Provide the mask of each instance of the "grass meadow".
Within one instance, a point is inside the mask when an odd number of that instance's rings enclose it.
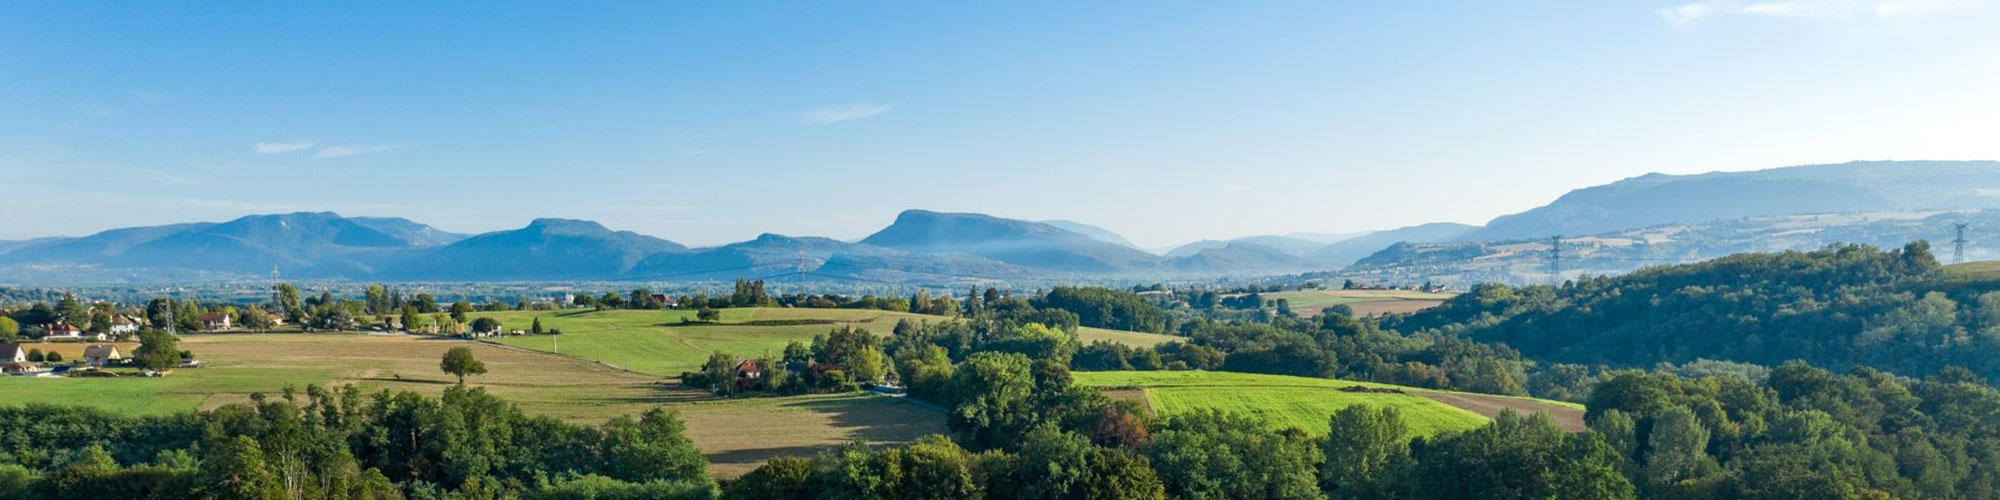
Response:
[[[1455,295],[1404,290],[1299,290],[1260,294],[1266,300],[1286,299],[1293,311],[1303,316],[1315,315],[1325,308],[1337,305],[1349,305],[1359,316],[1389,312],[1404,313],[1435,306]]]
[[[1250,416],[1273,429],[1298,428],[1316,436],[1326,434],[1328,418],[1339,409],[1356,404],[1397,407],[1417,435],[1434,435],[1441,432],[1472,429],[1486,424],[1490,419],[1481,413],[1495,413],[1504,406],[1521,411],[1549,411],[1561,420],[1572,416],[1580,423],[1581,405],[1502,396],[1474,395],[1374,383],[1276,375],[1193,371],[1121,371],[1117,372],[1075,372],[1075,379],[1081,384],[1101,388],[1113,396],[1141,398],[1154,413],[1162,416],[1201,410],[1218,410]],[[1381,389],[1400,389],[1403,393],[1346,392],[1338,389],[1354,386]]]
[[[843,325],[867,329],[879,336],[889,336],[898,320],[944,321],[943,317],[875,310],[779,308],[734,308],[721,310],[722,317],[717,324],[682,325],[683,318],[692,319],[694,310],[621,310],[515,311],[474,313],[473,317],[492,317],[501,321],[506,329],[526,329],[538,316],[545,328],[560,328],[564,334],[502,337],[495,342],[510,346],[595,360],[636,372],[662,376],[678,376],[681,372],[696,371],[712,352],[718,350],[742,356],[780,355],[789,341],[809,342],[811,338]],[[1082,343],[1104,340],[1145,347],[1177,339],[1167,335],[1087,328],[1078,331]],[[813,321],[817,324],[752,323]]]

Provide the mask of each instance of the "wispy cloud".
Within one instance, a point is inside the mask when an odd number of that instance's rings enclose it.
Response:
[[[321,149],[313,155],[313,159],[331,159],[378,153],[400,149],[407,146],[402,144],[378,144],[374,145],[331,145]]]
[[[876,103],[853,103],[810,110],[800,113],[794,121],[803,125],[824,125],[868,118],[886,113],[894,109],[892,105]]]
[[[1660,10],[1659,14],[1670,24],[1681,26],[1711,18],[1726,16],[1748,16],[1782,18],[1850,20],[1855,19],[1882,19],[1943,12],[1984,5],[1994,0],[1774,0],[1760,1],[1710,0],[1683,4]]]
[[[280,142],[261,142],[254,144],[253,148],[257,154],[278,154],[298,151],[308,149],[316,145],[314,141],[284,141]]]

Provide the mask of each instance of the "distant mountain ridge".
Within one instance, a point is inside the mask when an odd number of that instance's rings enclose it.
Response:
[[[498,276],[510,280],[558,280],[601,279],[623,275],[649,256],[662,253],[687,251],[687,247],[674,242],[628,231],[613,231],[593,221],[545,218],[534,220],[524,228],[476,235],[398,262],[387,274],[394,277],[425,279],[482,280]]]
[[[1575,190],[1542,207],[1493,219],[1485,227],[1461,236],[1461,240],[1528,238],[1567,234],[1590,234],[1674,223],[1692,223],[1731,218],[1814,213],[1871,212],[1920,209],[1975,209],[2000,206],[2000,161],[1881,161],[1788,167],[1744,172],[1718,172],[1689,175],[1649,174],[1599,186]]]
[[[400,250],[432,247],[446,232],[417,230],[419,224],[403,219],[369,219],[361,222],[325,212],[303,212],[290,214],[253,215],[219,223],[195,223],[110,230],[85,237],[54,239],[32,242],[0,255],[0,265],[29,263],[86,265],[115,268],[141,268],[174,267],[224,273],[264,274],[279,268],[307,274],[364,274],[372,271],[375,265]]]
[[[977,214],[908,209],[880,230],[858,241],[768,234],[743,242],[700,249],[579,219],[538,219],[521,228],[474,235],[456,234],[403,218],[347,217],[327,212],[251,215],[229,220],[114,229],[84,236],[0,242],[0,280],[9,283],[122,283],[257,279],[275,272],[301,279],[405,281],[658,280],[719,280],[773,276],[877,282],[959,283],[1017,279],[1108,279],[1149,282],[1314,273],[1351,266],[1367,257],[1369,269],[1450,268],[1465,280],[1519,278],[1454,261],[1456,255],[1503,256],[1518,262],[1528,246],[1555,234],[1632,242],[1629,249],[1602,252],[1638,259],[1674,259],[1715,248],[1784,248],[1816,242],[1760,218],[1815,213],[1803,224],[1842,238],[1868,238],[1888,222],[1836,223],[1831,219],[1856,214],[2000,208],[2000,161],[1965,162],[1867,162],[1692,175],[1652,174],[1570,192],[1545,206],[1496,218],[1486,226],[1434,223],[1355,235],[1293,234],[1190,243],[1160,256],[1138,249],[1110,230],[1074,221],[1036,222]],[[1633,230],[1673,225],[1697,228],[1699,232],[1632,238]]]
[[[1324,267],[1344,267],[1392,245],[1404,242],[1425,243],[1454,240],[1479,228],[1475,226],[1448,222],[1424,224],[1371,233],[1340,241],[1322,247],[1306,257],[1309,261]]]
[[[1136,249],[1141,248],[1119,235],[1102,227],[1069,220],[1049,220],[1040,222],[1061,229],[1085,235],[1097,240],[1118,245]]]
[[[1095,237],[1048,224],[973,214],[909,210],[884,229],[860,242],[766,234],[749,241],[694,249],[669,240],[608,228],[593,221],[547,218],[534,220],[522,228],[471,235],[455,234],[402,218],[345,217],[326,212],[244,216],[230,221],[114,229],[83,237],[0,242],[0,278],[13,282],[138,282],[258,278],[274,271],[291,278],[398,281],[679,280],[696,281],[764,278],[849,280],[859,282],[948,282],[1064,276],[1168,276],[1174,274],[1240,275],[1299,268],[1297,260],[1269,248],[1244,245],[1181,259],[1168,259],[1098,238],[1117,236],[1106,231]]]
[[[1234,243],[1247,243],[1277,250],[1294,257],[1304,257],[1330,244],[1292,236],[1260,235],[1243,237],[1227,240],[1204,240],[1182,245],[1165,252],[1164,256],[1172,258],[1192,256],[1204,250],[1225,248]]]
[[[909,210],[901,213],[891,225],[861,240],[863,244],[922,253],[957,254],[973,255],[1017,265],[1061,272],[1110,273],[1149,269],[1158,266],[1158,257],[1133,248],[1105,242],[1083,234],[1061,229],[1049,224],[1002,218],[981,214],[936,212],[924,210]]]

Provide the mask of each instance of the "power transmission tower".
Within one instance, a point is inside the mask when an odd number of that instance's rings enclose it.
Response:
[[[1549,268],[1551,276],[1552,285],[1560,286],[1562,282],[1561,273],[1561,235],[1551,236],[1550,244],[1549,259]]]
[[[1954,263],[1960,263],[1964,262],[1964,251],[1967,240],[1965,238],[1965,231],[1970,223],[1960,222],[1959,223],[1953,223],[1956,235],[1952,242],[1954,246],[1954,252],[1953,259]]]

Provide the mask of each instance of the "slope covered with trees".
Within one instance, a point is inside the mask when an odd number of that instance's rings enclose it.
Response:
[[[1919,241],[1889,252],[1865,246],[1836,246],[1817,251],[1738,255],[1695,264],[1655,267],[1620,276],[1584,278],[1557,287],[1484,285],[1448,301],[1443,306],[1386,322],[1390,328],[1406,332],[1434,330],[1482,341],[1503,343],[1534,359],[1559,362],[1635,366],[1712,359],[1772,365],[1795,359],[1836,369],[1865,365],[1909,376],[1931,375],[1949,366],[1962,366],[1988,379],[2000,376],[2000,281],[1954,279],[1944,275],[1926,243]]]

